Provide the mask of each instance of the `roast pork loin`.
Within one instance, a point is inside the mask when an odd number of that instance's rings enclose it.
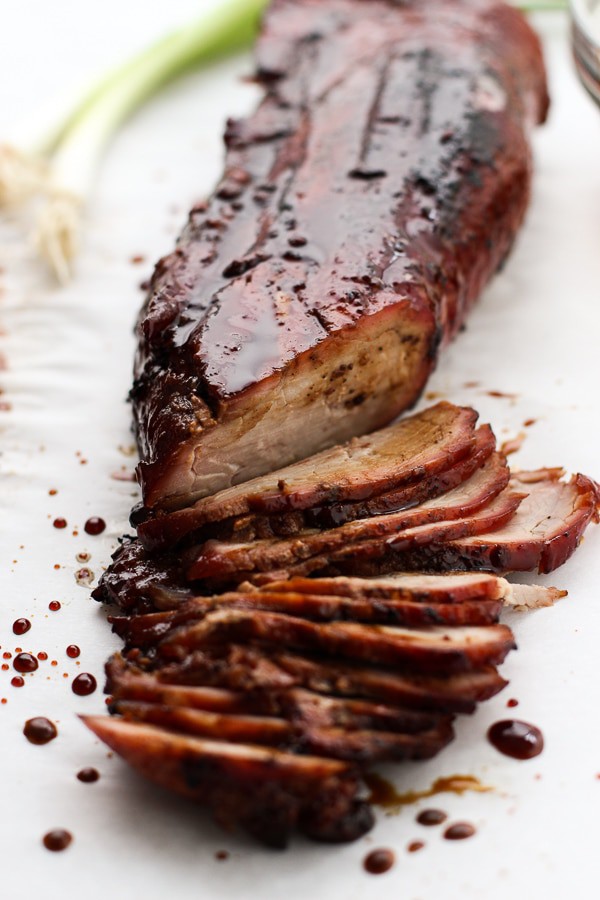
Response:
[[[137,328],[139,341],[132,397],[141,461],[138,471],[146,507],[175,509],[385,424],[416,401],[436,361],[439,348],[456,333],[473,301],[509,252],[529,199],[531,165],[527,129],[546,117],[547,95],[539,42],[520,12],[496,0],[283,0],[274,0],[266,15],[257,51],[258,75],[266,97],[250,118],[227,125],[225,172],[209,201],[194,208],[174,252],[157,265]]]

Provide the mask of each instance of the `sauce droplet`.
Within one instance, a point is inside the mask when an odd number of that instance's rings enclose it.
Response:
[[[60,602],[55,600],[56,601],[51,601],[48,606],[49,610],[52,611],[57,611],[61,609],[61,605]]]
[[[23,652],[14,657],[13,666],[15,670],[21,673],[30,673],[38,669],[39,664],[37,659],[31,654],[26,652]]]
[[[68,645],[66,649],[66,653],[68,657],[74,659],[80,656],[80,649],[77,645],[71,644],[73,645]]]
[[[511,698],[507,700],[506,706],[509,708],[513,708],[517,706],[519,702],[516,698]]]
[[[426,809],[417,815],[416,820],[419,824],[426,826],[435,826],[443,823],[447,819],[447,815],[444,811],[436,809]]]
[[[96,768],[90,767],[85,767],[78,772],[76,777],[80,781],[84,783],[93,783],[99,780],[100,774]]]
[[[101,534],[105,530],[106,526],[105,522],[102,518],[93,516],[89,518],[84,525],[84,529],[87,534],[94,536]]]
[[[58,852],[66,849],[71,843],[73,839],[72,835],[66,829],[53,829],[44,835],[43,840],[44,847],[53,852]]]
[[[542,732],[535,726],[519,720],[502,720],[492,725],[489,729],[487,735],[490,742],[499,752],[516,759],[524,760],[532,758],[538,755],[542,752],[544,745]]]
[[[48,743],[57,737],[58,733],[55,724],[45,717],[36,717],[27,720],[23,729],[23,733],[29,742],[36,745],[43,745]]]
[[[444,837],[448,840],[460,840],[468,838],[472,836],[476,833],[475,827],[469,823],[463,822],[453,824],[447,828],[444,833]]]
[[[18,688],[24,686],[25,683],[23,678],[22,677],[18,675],[19,676],[14,676],[11,680],[11,685],[14,687]]]
[[[24,634],[29,631],[31,627],[31,623],[28,619],[24,618],[19,618],[14,621],[12,628],[14,634],[20,636]]]
[[[94,578],[94,572],[88,568],[81,568],[75,572],[75,579],[78,585],[83,586],[87,586],[91,584]]]
[[[215,858],[219,861],[224,861],[228,859],[230,855],[228,851],[224,850],[220,850],[215,852]]]
[[[96,690],[97,684],[96,678],[91,673],[82,673],[75,677],[72,683],[72,691],[79,696],[86,696],[91,694]]]
[[[391,869],[395,861],[394,853],[388,849],[375,849],[366,856],[363,863],[365,870],[371,874],[382,874]]]
[[[37,655],[37,658],[41,661],[46,661],[48,658],[48,654],[44,651],[39,651]]]
[[[418,851],[424,847],[424,842],[417,840],[418,841],[413,841],[409,843],[407,849],[409,853],[413,853]]]
[[[64,518],[60,517],[56,518],[55,518],[53,522],[53,526],[57,529],[63,529],[67,527],[67,522]]]

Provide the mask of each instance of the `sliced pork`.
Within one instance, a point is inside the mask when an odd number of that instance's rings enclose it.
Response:
[[[336,502],[365,502],[385,492],[396,491],[400,485],[415,487],[471,455],[476,444],[475,427],[477,415],[473,410],[446,403],[439,404],[366,437],[358,438],[295,464],[196,502],[192,507],[167,514],[161,511],[139,523],[138,533],[145,547],[152,550],[170,547],[203,526],[232,521],[254,514],[278,524],[280,529],[290,528],[293,521],[301,523],[307,510]],[[477,449],[481,457],[481,443],[488,444],[486,435],[480,439]]]
[[[292,569],[297,562],[326,553],[335,558],[336,551],[374,540],[382,542],[423,526],[445,521],[457,522],[471,517],[472,528],[488,529],[492,522],[512,515],[524,494],[506,493],[494,503],[509,481],[509,473],[505,458],[494,453],[466,483],[435,500],[428,501],[412,509],[384,516],[375,516],[323,531],[308,530],[288,539],[278,539],[252,541],[244,544],[209,542],[193,553],[188,575],[189,580],[213,576],[232,571],[265,571],[278,568]],[[475,515],[485,509],[485,522],[481,521],[483,517]],[[457,526],[456,530],[461,533],[466,526]],[[433,539],[440,532],[432,529]]]

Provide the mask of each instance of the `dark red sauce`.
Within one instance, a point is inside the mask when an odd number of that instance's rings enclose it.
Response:
[[[451,840],[460,840],[468,838],[472,836],[476,833],[475,827],[469,823],[464,822],[460,822],[448,827],[444,832],[444,838]]]
[[[48,743],[57,737],[58,733],[55,724],[45,717],[36,717],[27,720],[23,729],[23,733],[29,742],[36,745],[43,745]]]
[[[17,654],[13,661],[13,666],[15,670],[21,673],[30,673],[38,669],[39,664],[37,659],[32,654],[25,652]]]
[[[381,874],[390,870],[394,864],[395,860],[393,852],[388,849],[377,849],[370,852],[365,858],[363,863],[365,870],[371,874]]]
[[[44,651],[39,651],[37,654],[37,658],[41,661],[46,661],[48,658],[48,654]]]
[[[43,838],[43,845],[49,850],[53,852],[58,852],[66,849],[71,843],[73,839],[71,833],[63,829],[54,829],[45,834]]]
[[[86,533],[93,536],[101,534],[105,530],[106,526],[105,522],[102,518],[93,516],[89,518],[84,525],[84,529]]]
[[[49,489],[48,493],[50,496],[54,496],[58,493],[57,489]]]
[[[25,683],[23,678],[20,676],[14,676],[11,680],[11,685],[14,687],[18,688],[24,686]]]
[[[31,623],[28,619],[24,618],[17,618],[13,623],[12,629],[14,634],[20,636],[24,634],[29,631],[31,627]]]
[[[519,720],[502,720],[492,725],[489,729],[487,735],[490,742],[499,752],[516,759],[524,760],[532,758],[538,755],[542,752],[544,745],[542,732],[535,726]]]
[[[61,609],[61,605],[60,602],[55,600],[56,601],[51,601],[48,606],[49,610],[52,611],[57,611]]]
[[[68,657],[74,659],[80,656],[80,649],[77,645],[71,644],[73,645],[68,645],[66,649],[66,653]]]
[[[426,826],[434,826],[442,824],[447,819],[447,815],[444,811],[437,809],[426,809],[417,815],[416,820],[419,824]]]
[[[63,529],[67,527],[67,522],[64,518],[60,517],[56,518],[55,518],[53,522],[53,526],[57,529]]]
[[[99,780],[100,774],[96,768],[90,767],[85,767],[78,772],[76,777],[80,781],[84,783],[93,783]]]
[[[423,841],[416,840],[409,843],[407,849],[409,853],[413,853],[419,851],[425,846]]]
[[[506,706],[509,708],[513,708],[517,706],[519,702],[516,698],[511,698],[507,700]]]
[[[89,673],[82,673],[75,677],[72,683],[72,691],[79,696],[86,696],[91,694],[97,689],[97,682],[95,677]]]

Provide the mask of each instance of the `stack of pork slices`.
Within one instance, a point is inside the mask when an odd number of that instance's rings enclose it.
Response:
[[[600,489],[583,474],[566,481],[560,468],[511,473],[489,425],[479,426],[474,410],[442,402],[394,425],[171,512],[134,511],[139,538],[124,541],[94,596],[119,607],[112,626],[125,642],[125,652],[112,659],[107,667],[112,717],[87,718],[91,730],[153,781],[207,804],[217,820],[227,828],[240,824],[269,845],[285,846],[294,827],[318,840],[346,841],[366,833],[374,821],[361,778],[366,768],[379,761],[431,758],[453,738],[452,720],[457,713],[468,713],[507,684],[496,669],[515,645],[511,629],[498,622],[503,605],[525,608],[549,605],[565,593],[554,588],[510,583],[501,575],[519,571],[550,572],[571,556],[590,520],[598,520]]]

